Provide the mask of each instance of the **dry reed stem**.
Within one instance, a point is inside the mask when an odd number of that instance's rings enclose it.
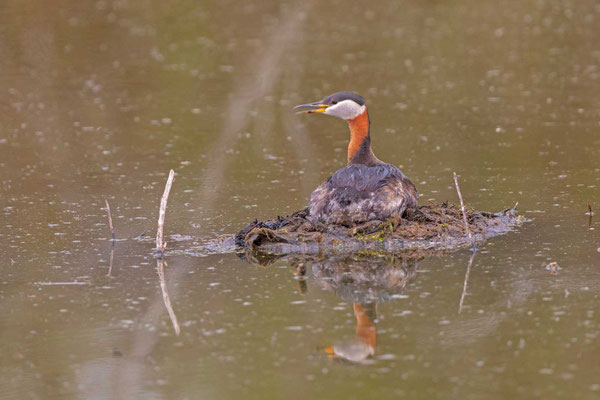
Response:
[[[159,277],[160,285],[164,303],[170,317],[176,335],[180,335],[180,326],[171,304],[170,298],[168,292],[164,272],[164,266],[168,266],[165,259],[157,259],[157,272]]]
[[[453,172],[453,175],[456,188],[460,202],[464,225],[470,241],[472,245],[474,250],[476,250],[475,242],[474,241],[467,220],[464,203],[458,182],[457,176],[456,172]]]
[[[167,245],[167,243],[163,241],[163,232],[168,198],[174,178],[174,170],[170,170],[169,176],[166,183],[165,188],[163,195],[161,199],[158,222],[158,226],[156,240],[156,245],[157,255],[160,259],[163,255]]]
[[[109,225],[109,227],[111,231],[112,240],[115,241],[116,237],[115,238],[115,233],[113,224],[112,219],[110,207],[108,202],[105,198],[105,202],[107,213]]]

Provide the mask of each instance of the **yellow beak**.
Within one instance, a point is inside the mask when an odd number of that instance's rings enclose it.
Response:
[[[296,113],[299,114],[318,113],[322,113],[330,106],[326,104],[324,104],[320,101],[316,102],[304,104],[303,104],[295,106],[294,109],[301,109]]]

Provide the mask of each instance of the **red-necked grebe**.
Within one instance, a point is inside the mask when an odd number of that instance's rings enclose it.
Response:
[[[320,101],[296,106],[295,109],[304,109],[299,113],[321,113],[344,119],[348,122],[351,138],[348,146],[347,161],[348,165],[334,173],[311,194],[309,204],[309,216],[311,220],[328,224],[341,224],[346,225],[374,220],[384,220],[393,216],[401,217],[407,208],[417,206],[417,190],[413,183],[395,166],[381,161],[373,153],[370,141],[370,121],[364,99],[356,93],[343,91],[333,94]]]

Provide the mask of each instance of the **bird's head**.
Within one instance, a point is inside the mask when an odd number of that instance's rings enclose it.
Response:
[[[295,109],[299,109],[298,113],[322,113],[347,120],[353,119],[364,113],[366,108],[364,99],[359,95],[355,93],[346,91],[342,91],[333,94],[319,101],[296,106]]]

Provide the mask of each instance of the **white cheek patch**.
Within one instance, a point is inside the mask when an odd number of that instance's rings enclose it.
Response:
[[[352,100],[345,100],[340,102],[335,105],[329,107],[325,109],[325,114],[335,116],[346,120],[355,118],[363,113],[366,109],[365,105],[360,105]]]

